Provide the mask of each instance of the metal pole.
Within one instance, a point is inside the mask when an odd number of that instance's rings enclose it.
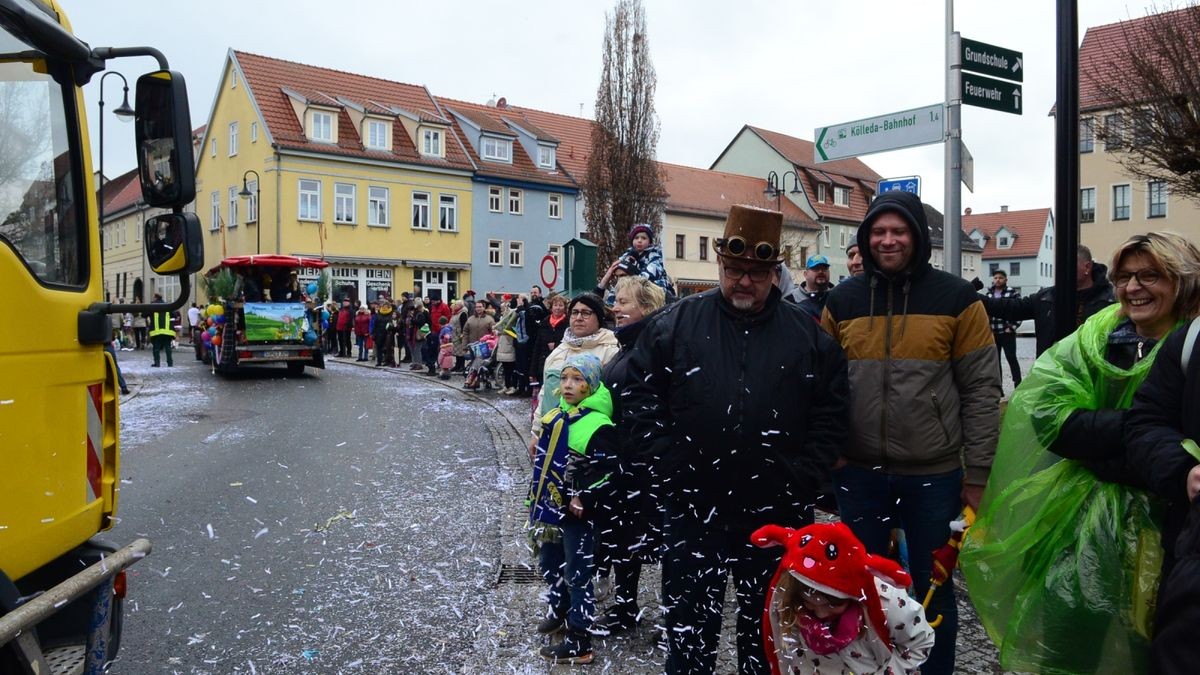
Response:
[[[261,182],[256,173],[256,177],[255,218],[256,216],[255,224],[257,235],[257,253],[261,255],[261,225],[262,221],[261,212]]]
[[[962,182],[961,121],[961,53],[959,37],[953,26],[954,0],[946,0],[946,72],[946,114],[948,134],[945,146],[945,178],[943,244],[943,269],[955,276],[961,276],[961,186]]]
[[[1054,270],[1055,289],[1054,298],[1054,336],[1056,341],[1074,332],[1077,327],[1077,298],[1076,281],[1077,249],[1080,240],[1079,211],[1079,124],[1078,12],[1077,0],[1057,0],[1057,91],[1055,152],[1056,156]]]

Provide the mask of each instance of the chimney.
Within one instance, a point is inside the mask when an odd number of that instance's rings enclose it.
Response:
[[[969,207],[967,207],[964,212],[964,215],[968,216],[972,214],[972,209]]]
[[[1008,206],[1006,205],[1001,205],[1000,208],[1000,212],[1003,213],[1007,213],[1008,211]]]

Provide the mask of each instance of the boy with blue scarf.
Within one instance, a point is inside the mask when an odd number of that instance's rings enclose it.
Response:
[[[591,515],[605,496],[603,492],[616,460],[617,435],[611,418],[613,407],[611,395],[601,381],[601,362],[593,354],[578,354],[569,358],[561,370],[560,405],[545,415],[534,461],[533,474],[527,503],[530,507],[530,535],[538,550],[543,577],[549,587],[547,618],[536,627],[539,634],[548,635],[567,629],[566,638],[557,645],[547,645],[540,650],[541,655],[555,662],[578,664],[590,663],[593,658],[589,630],[593,621],[594,601],[591,581],[593,574],[595,533]]]

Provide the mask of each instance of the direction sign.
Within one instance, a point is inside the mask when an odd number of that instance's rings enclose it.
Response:
[[[818,163],[903,148],[942,142],[945,138],[944,117],[944,104],[939,104],[814,129],[815,159]]]
[[[960,37],[961,47],[960,57],[962,70],[1020,82],[1023,81],[1023,56],[1021,52],[991,45]]]
[[[961,77],[962,91],[962,103],[992,109],[1018,115],[1022,114],[1022,105],[1021,101],[1022,91],[1021,85],[973,74],[963,73]]]
[[[910,177],[893,178],[880,180],[877,185],[877,194],[881,194],[892,191],[900,191],[909,192],[919,197],[920,195],[921,180],[919,176],[908,176]]]
[[[974,189],[974,160],[965,143],[960,143],[961,153],[961,180],[968,190],[973,193]]]

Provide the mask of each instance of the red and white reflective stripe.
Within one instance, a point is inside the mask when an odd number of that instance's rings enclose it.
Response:
[[[103,436],[102,383],[87,386],[87,446],[86,450],[88,503],[100,498],[101,490],[102,465],[100,458]]]

